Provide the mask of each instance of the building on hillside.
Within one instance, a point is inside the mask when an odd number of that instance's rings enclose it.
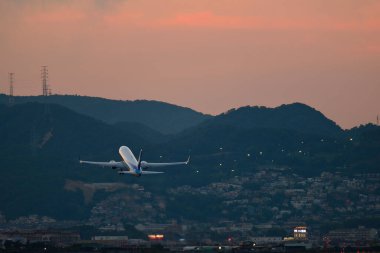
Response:
[[[97,244],[105,246],[118,247],[122,247],[120,248],[127,247],[129,246],[128,236],[95,236],[91,238],[91,242],[97,243]]]
[[[274,237],[265,236],[261,237],[250,237],[250,241],[251,241],[256,245],[262,245],[275,244],[279,244],[283,242],[283,238],[281,237]]]
[[[78,233],[62,231],[36,230],[22,230],[18,231],[6,231],[0,233],[0,238],[5,241],[14,241],[14,242],[18,241],[22,243],[36,243],[40,242],[51,243],[57,246],[68,246],[76,243],[80,240],[80,236]]]
[[[369,242],[376,241],[380,238],[378,236],[378,232],[376,229],[370,228],[359,227],[355,229],[343,229],[333,230],[328,233],[325,238],[329,240],[332,245],[340,245],[342,242],[346,245],[358,245],[365,244]]]

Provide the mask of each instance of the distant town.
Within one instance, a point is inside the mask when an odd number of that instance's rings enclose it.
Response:
[[[86,245],[96,243],[100,245],[119,247],[129,247],[136,244],[143,248],[158,244],[173,250],[196,250],[192,246],[202,247],[219,245],[233,247],[250,247],[254,250],[270,250],[274,252],[281,252],[295,248],[304,250],[317,249],[366,249],[380,246],[377,228],[371,226],[371,218],[376,219],[380,213],[380,173],[358,174],[351,178],[340,173],[323,172],[320,176],[305,178],[290,172],[288,168],[264,167],[254,173],[233,177],[226,181],[213,183],[199,188],[184,185],[176,188],[170,188],[165,195],[151,193],[140,184],[126,185],[120,183],[96,184],[68,181],[65,186],[69,190],[81,190],[85,196],[86,201],[91,201],[92,195],[96,189],[109,190],[124,189],[130,194],[117,190],[92,208],[90,218],[85,221],[59,221],[49,217],[33,215],[7,220],[5,216],[0,216],[0,238],[3,249],[11,242],[24,244],[36,242],[59,246]],[[206,221],[200,219],[191,220],[181,217],[173,217],[168,209],[169,205],[185,196],[188,200],[206,197],[215,202],[219,212],[230,218]],[[84,226],[93,228],[86,238],[82,236]],[[131,237],[128,230],[132,230],[139,234],[135,238]],[[364,224],[354,222],[357,220],[363,220],[363,216],[369,220]],[[252,189],[244,185],[252,185],[256,188]],[[207,212],[208,217],[213,215]]]

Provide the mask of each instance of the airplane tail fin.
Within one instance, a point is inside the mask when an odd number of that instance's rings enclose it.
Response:
[[[142,155],[143,150],[141,148],[140,151],[138,161],[138,169],[142,168],[141,167]]]

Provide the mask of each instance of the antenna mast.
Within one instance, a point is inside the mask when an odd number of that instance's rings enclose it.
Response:
[[[47,66],[42,66],[41,68],[41,72],[42,88],[42,95],[44,96],[48,96],[50,92],[49,93],[48,80],[48,71]]]

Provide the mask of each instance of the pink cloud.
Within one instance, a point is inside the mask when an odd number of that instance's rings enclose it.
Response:
[[[235,16],[218,16],[210,12],[198,12],[196,13],[180,13],[171,18],[163,18],[156,21],[155,20],[155,24],[159,26],[180,26],[203,27],[231,28],[239,28],[257,26],[261,22],[259,19],[252,17],[247,18]]]
[[[226,15],[216,14],[213,10],[209,10],[190,12],[185,12],[179,10],[158,14],[154,14],[149,11],[136,8],[132,9],[125,5],[111,11],[102,12],[86,6],[92,10],[90,11],[83,7],[79,8],[74,8],[60,5],[48,10],[39,9],[32,11],[26,10],[30,14],[25,16],[25,20],[29,23],[73,23],[80,22],[85,20],[93,22],[102,22],[110,27],[130,26],[158,28],[175,27],[210,28],[219,29],[245,29],[268,30],[320,30],[343,31],[375,31],[380,30],[380,17],[372,15],[374,9],[366,9],[361,11],[360,17],[347,18],[335,16],[326,16],[316,15],[308,17],[302,16],[283,15],[279,16],[254,14],[250,15]]]
[[[316,18],[300,18],[294,17],[274,18],[254,16],[237,16],[217,15],[209,11],[204,12],[184,13],[179,13],[172,17],[166,17],[155,20],[151,20],[150,24],[155,27],[186,27],[234,29],[258,29],[301,30],[313,29],[326,30],[361,30],[368,31],[380,29],[380,18],[374,19],[375,18],[358,21],[351,21],[340,20],[332,18],[328,19]]]
[[[254,16],[233,16],[217,15],[208,11],[204,12],[186,13],[177,13],[174,17],[162,18],[154,21],[153,25],[160,27],[165,26],[173,26],[196,27],[223,28],[231,29],[238,28],[253,28],[284,27],[294,27],[298,25],[289,20],[276,24],[265,19],[260,17]]]

